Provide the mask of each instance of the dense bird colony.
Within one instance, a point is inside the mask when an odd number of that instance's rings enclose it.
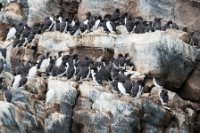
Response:
[[[36,61],[32,62],[30,61],[25,64],[21,63],[17,64],[16,68],[7,68],[6,61],[6,49],[0,49],[0,55],[1,59],[0,64],[0,72],[5,70],[10,72],[14,75],[14,79],[11,87],[16,88],[20,87],[25,86],[28,80],[36,77],[39,70],[46,72],[43,76],[47,77],[51,76],[56,77],[65,77],[68,79],[72,79],[78,82],[80,82],[86,79],[93,81],[94,85],[102,85],[106,82],[112,84],[114,90],[118,91],[124,95],[130,95],[134,97],[138,97],[141,95],[144,84],[144,80],[145,76],[141,78],[134,80],[134,76],[139,75],[134,69],[134,65],[130,58],[128,54],[123,55],[119,54],[117,58],[113,58],[110,60],[106,60],[102,59],[100,62],[94,61],[87,57],[80,59],[78,55],[63,55],[62,52],[58,52],[58,56],[54,57],[50,56],[48,52],[40,56]],[[94,31],[101,27],[103,28],[104,32],[108,33],[121,34],[117,29],[118,26],[123,25],[126,27],[128,33],[135,33],[139,34],[149,32],[153,32],[157,30],[161,30],[164,31],[170,28],[175,29],[180,29],[175,22],[169,21],[164,25],[161,24],[161,18],[156,17],[153,21],[146,21],[141,17],[133,17],[128,13],[120,14],[120,10],[116,9],[112,14],[106,14],[105,17],[92,15],[90,12],[86,13],[86,17],[83,21],[79,21],[77,17],[70,18],[63,18],[60,14],[53,18],[52,16],[45,18],[42,23],[36,23],[31,27],[24,23],[20,23],[12,26],[7,34],[6,41],[14,40],[12,44],[13,48],[27,47],[27,46],[34,38],[36,34],[41,34],[45,32],[57,31],[75,36]],[[6,101],[11,102],[12,96],[9,92],[9,88],[2,83],[3,77],[0,81],[1,85],[1,88],[3,88]],[[168,99],[167,91],[160,88],[159,92],[159,96],[162,103],[167,103]],[[191,45],[196,46],[198,45],[198,39],[194,36],[194,32],[189,33],[191,40]],[[161,86],[158,78],[154,78],[154,85],[158,87]],[[182,29],[187,32],[186,28]]]

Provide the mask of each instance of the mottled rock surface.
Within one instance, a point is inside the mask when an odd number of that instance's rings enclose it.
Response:
[[[77,0],[54,0],[50,1],[50,0],[37,1],[27,0],[29,1],[21,0],[16,0],[22,7],[25,16],[23,20],[28,22],[29,26],[36,22],[42,22],[45,17],[49,16],[57,16],[61,9],[63,16],[72,16],[77,13],[80,18],[84,18],[85,13],[89,11],[94,14],[99,14],[103,15],[107,13],[111,13],[117,8],[121,9],[121,13],[128,12],[135,16],[142,16],[146,19],[152,20],[155,16],[163,18],[163,21],[174,20],[175,15],[175,21],[179,26],[184,27],[188,27],[189,30],[196,31],[200,31],[199,23],[200,21],[200,17],[198,12],[200,12],[200,4],[198,0],[190,0],[186,1],[180,0],[158,0],[154,1],[142,0],[124,0],[122,1],[118,0],[112,1],[114,0],[100,0],[102,1],[94,0],[81,0],[83,1]],[[3,5],[7,5],[7,0],[1,0]],[[199,33],[198,34],[199,37]]]
[[[186,81],[184,86],[183,89],[180,90],[180,94],[183,98],[199,102],[200,100],[200,84],[199,80],[200,72],[200,64],[198,63],[194,69],[189,77],[188,77],[187,81]]]
[[[39,39],[39,49],[45,50],[40,53],[46,52],[46,49],[51,52],[55,53],[57,51],[65,51],[69,53],[71,48],[79,46],[93,47],[100,48],[109,48],[115,50],[115,55],[118,55],[118,53],[129,53],[132,58],[133,62],[135,62],[135,67],[138,72],[146,74],[150,76],[158,76],[160,77],[173,87],[179,88],[184,82],[194,67],[198,53],[196,49],[190,46],[179,39],[181,32],[177,32],[169,30],[168,32],[157,31],[153,33],[137,34],[123,34],[119,35],[111,34],[107,35],[99,31],[94,33],[90,33],[79,38],[74,37],[66,34],[56,32],[54,33],[46,33],[42,35]],[[46,39],[51,38],[53,39]]]
[[[122,0],[124,1],[118,0],[114,0],[116,1],[110,0],[100,0],[102,1],[94,0],[83,0],[80,4],[78,13],[80,18],[84,18],[84,14],[89,11],[90,11],[95,14],[99,14],[103,15],[107,13],[112,13],[116,8],[120,9],[122,13],[127,12],[131,13],[134,16],[142,16],[146,19],[153,20],[154,17],[159,17],[163,18],[163,21],[174,20],[179,26],[184,27],[188,27],[189,30],[196,31],[200,31],[199,23],[200,21],[200,17],[198,12],[200,12],[200,5],[199,1],[193,0],[188,1],[178,0],[158,0],[154,1],[146,0]],[[197,36],[200,36],[199,32]],[[175,20],[174,18],[175,15]]]
[[[9,103],[5,101],[3,88],[0,88],[0,132],[4,133],[11,132],[21,133],[42,132],[53,133],[57,132],[64,133],[134,133],[140,132],[147,133],[151,132],[166,133],[171,132],[190,133],[194,132],[199,133],[200,129],[200,105],[199,62],[199,51],[186,43],[190,42],[188,34],[181,31],[168,30],[165,32],[161,31],[157,31],[153,33],[137,34],[128,34],[124,26],[120,26],[116,28],[121,34],[106,34],[101,27],[97,31],[90,33],[85,33],[80,36],[73,36],[58,32],[46,32],[41,35],[36,35],[33,41],[25,48],[17,48],[13,49],[11,46],[12,42],[0,42],[2,48],[7,47],[7,67],[15,67],[17,63],[36,60],[37,55],[49,52],[52,57],[57,56],[57,51],[64,51],[64,54],[72,54],[76,53],[82,56],[86,56],[96,61],[100,61],[103,58],[110,59],[114,54],[115,58],[119,53],[129,53],[135,65],[136,71],[141,73],[139,78],[145,79],[145,87],[141,96],[136,98],[129,96],[125,96],[113,90],[110,81],[103,86],[95,86],[92,81],[88,81],[76,82],[72,79],[68,80],[62,77],[42,77],[43,71],[39,71],[38,76],[32,79],[28,79],[26,85],[15,89],[11,87],[14,75],[9,72],[3,71],[0,73],[0,77],[4,77],[3,81],[9,89],[13,100]],[[55,17],[61,10],[64,17],[73,16],[78,13],[78,17],[83,20],[85,13],[89,11],[93,14],[102,14],[111,13],[117,8],[121,9],[121,13],[128,12],[135,16],[143,16],[146,20],[151,20],[155,17],[162,17],[164,22],[171,20],[175,21],[181,28],[186,27],[191,31],[200,31],[199,21],[200,23],[200,0],[156,0],[152,1],[146,0],[55,0],[17,0],[17,3],[12,3],[8,4],[7,0],[0,0],[5,9],[0,12],[0,39],[4,41],[9,26],[14,23],[27,22],[30,26],[37,22],[42,22],[46,16],[51,16]],[[157,75],[166,82],[169,86],[159,87],[154,87],[151,79]],[[159,89],[167,90],[168,94],[168,102],[163,105],[160,99]],[[34,52],[32,46],[38,45],[36,53]]]

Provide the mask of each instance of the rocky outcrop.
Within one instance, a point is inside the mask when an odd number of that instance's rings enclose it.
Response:
[[[103,133],[110,132],[114,133],[121,132],[131,133],[134,132],[139,132],[142,130],[141,126],[142,122],[151,124],[152,125],[162,127],[168,124],[171,120],[171,114],[164,109],[162,109],[151,102],[147,100],[142,101],[141,99],[134,99],[130,97],[122,97],[117,94],[111,93],[111,86],[101,87],[96,87],[92,86],[91,82],[83,82],[79,87],[80,95],[77,101],[74,109],[73,124],[73,132],[77,133],[80,132],[93,132],[91,133],[99,132]]]
[[[77,94],[77,89],[76,91],[77,85],[77,83],[64,80],[58,80],[51,78],[48,81],[48,90],[46,95],[45,108],[46,117],[45,120],[45,132],[50,133],[56,132],[60,132],[69,133],[71,130],[72,114],[73,106],[75,105]]]
[[[0,77],[4,77],[3,84],[7,86],[12,96],[12,101],[9,103],[5,101],[3,89],[0,88],[0,132],[42,132],[53,133],[57,132],[70,133],[124,133],[141,132],[145,133],[154,132],[181,132],[190,133],[195,131],[199,133],[200,121],[200,117],[199,113],[200,107],[199,84],[198,79],[199,75],[199,63],[195,64],[199,59],[199,52],[196,48],[188,45],[191,40],[186,32],[170,30],[141,34],[128,34],[124,26],[120,26],[116,28],[121,34],[105,33],[101,27],[97,31],[89,33],[84,33],[79,36],[73,36],[58,32],[46,32],[40,35],[36,35],[32,42],[23,48],[12,48],[12,42],[1,42],[1,47],[7,48],[7,55],[6,59],[7,63],[4,67],[12,71],[1,71]],[[31,25],[37,22],[42,22],[45,17],[50,16],[56,16],[61,10],[64,17],[73,16],[78,13],[78,17],[83,19],[86,12],[90,11],[94,14],[102,14],[111,13],[118,7],[122,13],[127,11],[134,16],[143,16],[146,20],[151,20],[156,16],[163,18],[163,22],[171,19],[175,21],[181,28],[186,26],[191,30],[200,30],[198,13],[200,9],[198,0],[191,0],[187,1],[179,0],[156,1],[140,0],[125,0],[121,1],[103,0],[99,1],[93,0],[45,0],[41,1],[35,0],[17,0],[17,3],[12,3],[8,4],[6,0],[0,0],[4,6],[4,10],[0,12],[0,39],[4,40],[9,26],[7,23],[11,24],[23,21]],[[14,76],[12,70],[19,62],[35,61],[37,56],[49,52],[53,58],[57,55],[59,51],[64,51],[64,54],[77,54],[81,57],[86,56],[96,61],[100,61],[103,58],[108,60],[120,53],[124,54],[129,53],[131,59],[134,63],[136,72],[136,77],[131,77],[134,81],[139,78],[145,81],[143,92],[140,97],[125,96],[115,91],[108,81],[101,86],[97,86],[90,80],[84,80],[79,82],[63,77],[47,77],[42,74],[46,71],[38,71],[38,76],[28,80],[24,86],[17,88],[11,87]],[[168,85],[161,87],[153,87],[152,78],[156,76],[163,80]],[[163,104],[160,99],[159,89],[167,90],[168,94],[168,102]]]
[[[25,130],[29,131],[34,127],[33,131],[52,132],[72,132],[77,133],[81,132],[102,133],[106,132],[117,133],[147,132],[154,131],[156,132],[181,131],[191,132],[193,129],[192,125],[196,120],[197,111],[200,109],[198,104],[187,101],[178,96],[175,92],[168,91],[169,101],[164,107],[161,103],[157,87],[152,88],[152,83],[151,76],[160,76],[173,87],[178,87],[182,86],[194,67],[199,52],[194,48],[182,41],[182,32],[178,32],[170,30],[165,32],[157,31],[153,33],[137,34],[128,34],[121,29],[122,34],[118,35],[114,34],[105,34],[100,28],[99,31],[83,34],[77,37],[57,32],[46,32],[41,35],[37,35],[32,43],[28,44],[27,48],[14,49],[7,47],[10,52],[11,64],[20,61],[36,60],[35,55],[50,52],[50,55],[57,56],[57,51],[63,51],[67,54],[77,53],[81,56],[81,52],[95,60],[112,55],[117,56],[118,53],[124,53],[128,52],[132,59],[138,72],[140,72],[149,78],[145,84],[145,92],[141,97],[135,98],[128,96],[124,96],[113,90],[112,86],[108,83],[103,86],[96,86],[90,81],[77,82],[58,77],[38,77],[33,79],[29,79],[26,86],[15,89],[11,87],[11,92],[14,97],[10,105],[14,108],[20,108],[20,110],[27,111],[24,115],[30,115],[30,120],[26,123],[34,121],[33,125],[20,129],[13,129],[20,132]],[[6,77],[8,87],[14,77],[10,74],[0,73]],[[37,53],[31,52],[31,47],[37,43]],[[24,122],[16,125],[24,126]],[[7,129],[2,128],[2,131],[7,131]],[[94,55],[93,49],[97,50]],[[14,117],[11,121],[18,119]],[[164,89],[172,89],[170,88],[161,88]],[[13,111],[15,114],[19,112]],[[3,100],[3,96],[0,99]]]
[[[199,80],[200,72],[200,64],[198,63],[195,68],[192,72],[191,75],[190,75],[185,83],[184,87],[180,90],[180,94],[183,98],[191,100],[198,102],[200,102],[200,94],[199,96],[200,87],[199,89],[200,84]]]
[[[168,107],[162,107],[155,101],[150,98],[141,100],[140,98],[123,97],[111,91],[109,86],[104,87],[96,87],[92,86],[92,83],[88,82],[83,82],[79,87],[80,94],[76,102],[74,109],[73,122],[72,129],[74,133],[83,132],[99,132],[103,133],[110,132],[114,133],[119,132],[125,132],[127,133],[144,131],[143,132],[157,131],[160,132],[176,131],[185,132],[192,132],[193,129],[191,128],[190,124],[194,122],[196,114],[193,113],[196,112],[188,107],[187,102],[183,103],[184,100],[177,96],[172,99],[170,98]],[[177,111],[175,111],[178,104],[182,99],[182,107],[187,108],[186,111],[188,113]],[[171,98],[173,94],[169,94]],[[175,104],[170,104],[173,102]],[[159,97],[157,100],[159,101]]]
[[[19,3],[11,3],[9,4],[2,10],[0,14],[2,15],[1,21],[5,22],[6,23],[12,24],[19,23],[23,21],[25,21],[26,17],[26,16],[23,9],[22,5]]]
[[[196,31],[200,31],[199,22],[200,22],[200,18],[198,12],[200,12],[200,4],[198,1],[192,0],[187,1],[179,0],[158,0],[154,1],[144,0],[122,0],[124,1],[117,0],[113,2],[112,0],[97,1],[83,0],[80,4],[78,13],[79,17],[83,19],[84,18],[84,14],[89,11],[93,13],[94,14],[99,14],[104,15],[107,13],[112,13],[116,8],[120,9],[122,13],[127,12],[131,13],[134,16],[141,16],[145,18],[145,19],[152,20],[155,18],[153,17],[159,17],[163,18],[163,22],[170,20],[172,20],[176,22],[179,26],[184,27],[188,27],[189,30]],[[197,32],[198,36],[200,36],[199,32],[198,34]]]
[[[61,6],[60,3],[61,1],[60,0],[56,0],[50,1],[51,0],[35,1],[29,0],[27,1],[29,8],[28,19],[27,23],[30,25],[33,25],[34,23],[41,22],[45,19],[44,18],[48,17],[49,15],[53,16],[59,14]]]
[[[189,30],[196,31],[200,31],[199,23],[200,19],[198,12],[200,12],[200,5],[199,1],[195,0],[184,1],[182,0],[161,0],[163,1],[158,0],[154,1],[142,0],[125,0],[123,1],[117,0],[113,2],[112,0],[103,0],[99,1],[81,0],[83,1],[77,0],[55,0],[51,1],[47,0],[43,1],[33,1],[29,0],[27,1],[21,0],[16,1],[22,6],[24,15],[25,18],[23,20],[28,22],[29,25],[33,25],[33,23],[43,21],[44,18],[48,16],[54,16],[58,15],[61,10],[63,16],[72,16],[77,13],[80,18],[83,19],[86,12],[90,11],[91,13],[104,15],[107,13],[112,13],[116,8],[120,9],[122,13],[127,12],[131,13],[134,16],[142,16],[146,19],[152,20],[155,16],[163,18],[163,21],[174,20],[175,15],[175,21],[179,26],[184,27],[188,27]],[[1,0],[4,6],[8,5],[6,0]],[[199,33],[198,34],[199,37]]]
[[[70,52],[70,49],[80,46],[102,48],[107,48],[115,50],[116,57],[118,53],[129,53],[135,65],[137,71],[144,74],[151,76],[158,76],[162,79],[168,84],[172,87],[176,87],[177,88],[181,87],[184,82],[194,67],[198,53],[196,49],[192,47],[185,43],[181,40],[179,38],[183,32],[167,31],[168,32],[157,31],[153,33],[137,34],[127,34],[125,33],[120,35],[110,34],[108,35],[100,31],[95,32],[87,34],[77,38],[69,35],[57,32],[53,33],[46,33],[42,35],[39,39],[39,49],[46,50],[40,53],[46,52],[47,50],[53,53],[60,51]],[[53,39],[46,39],[51,38]]]
[[[20,108],[19,104],[22,105],[24,104],[16,103],[15,104],[15,105],[2,101],[0,101],[1,108],[0,113],[1,119],[0,124],[1,126],[0,131],[3,132],[14,132],[18,133],[23,132],[37,132],[42,131],[39,125],[38,124],[36,119],[32,113],[33,112],[28,112],[28,109],[21,107]],[[28,108],[28,105],[24,105],[24,106],[25,107],[27,106]]]

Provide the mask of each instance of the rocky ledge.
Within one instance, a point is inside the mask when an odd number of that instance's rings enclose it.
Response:
[[[81,57],[87,57],[95,61],[99,61],[99,59],[117,57],[119,53],[123,54],[128,53],[135,66],[133,80],[143,80],[143,91],[139,96],[135,97],[132,95],[124,95],[113,89],[112,82],[106,82],[101,85],[95,85],[91,79],[81,81],[81,82],[61,76],[44,76],[43,70],[38,70],[36,76],[27,80],[26,85],[19,87],[13,87],[13,80],[17,77],[10,71],[3,69],[0,74],[0,83],[7,86],[11,95],[11,101],[6,100],[3,86],[0,86],[0,132],[5,133],[37,132],[58,133],[133,133],[138,132],[147,133],[152,132],[175,133],[173,132],[187,133],[200,132],[200,85],[199,78],[200,74],[199,63],[199,49],[189,45],[189,34],[178,30],[157,31],[152,33],[138,34],[126,34],[124,27],[117,27],[121,34],[106,34],[101,28],[94,32],[90,33],[85,33],[78,37],[58,32],[46,32],[42,34],[36,35],[32,42],[27,44],[27,47],[16,48],[12,48],[12,42],[8,41],[1,41],[0,58],[4,59],[2,50],[6,47],[6,65],[2,67],[15,69],[19,63],[26,63],[30,61],[36,61],[40,55],[49,52],[51,56],[57,56],[58,51],[62,51],[67,55],[77,54]],[[36,22],[40,22],[45,17],[51,14],[58,14],[61,7],[69,15],[77,14],[81,18],[83,14],[89,10],[93,13],[100,12],[100,14],[104,14],[117,7],[124,11],[127,9],[133,14],[141,15],[149,19],[153,15],[162,17],[166,20],[170,19],[176,16],[177,24],[183,27],[187,26],[190,30],[199,29],[198,21],[199,1],[197,0],[184,1],[178,0],[156,1],[155,3],[145,0],[134,0],[116,1],[114,5],[111,0],[102,1],[99,5],[99,1],[79,0],[48,0],[42,1],[34,0],[17,0],[19,4],[15,3],[9,4],[0,15],[0,32],[1,40],[5,40],[6,32],[12,23],[24,21],[31,25]],[[158,77],[166,83],[162,86],[155,86],[153,78]],[[168,101],[164,103],[161,99],[160,92],[162,90],[167,93]],[[4,6],[8,3],[4,0],[0,0]],[[186,13],[184,18],[182,12]]]
[[[198,50],[184,42],[185,33],[181,31],[168,30],[166,31],[157,31],[153,33],[137,34],[106,34],[100,30],[93,33],[84,34],[80,38],[57,32],[45,32],[44,34],[36,36],[34,40],[25,48],[12,48],[6,40],[1,47],[7,47],[7,60],[13,65],[18,61],[24,62],[35,59],[38,54],[49,52],[53,55],[59,51],[65,51],[67,54],[78,53],[81,57],[83,52],[85,56],[97,61],[99,58],[113,53],[109,51],[114,51],[114,58],[120,53],[128,53],[135,65],[135,70],[146,77],[143,93],[139,97],[125,96],[115,91],[109,82],[101,86],[95,86],[92,80],[87,81],[77,82],[72,79],[68,79],[64,77],[47,77],[39,76],[28,80],[25,87],[11,88],[12,99],[11,103],[4,101],[0,102],[1,125],[0,132],[61,132],[66,133],[71,132],[78,133],[82,132],[87,133],[109,133],[156,132],[192,132],[198,129],[198,113],[200,108],[199,99],[199,95],[196,93],[199,89],[195,78],[198,74],[198,69],[196,64],[198,61]],[[154,87],[152,77],[159,75],[169,86]],[[169,99],[167,103],[163,105],[160,100],[159,89],[167,90]],[[4,77],[8,86],[12,86],[13,75],[5,70],[0,75]],[[35,45],[36,42],[38,46],[36,54],[32,52],[31,46]],[[190,91],[190,96],[186,95],[184,92]],[[1,98],[3,100],[3,93]]]

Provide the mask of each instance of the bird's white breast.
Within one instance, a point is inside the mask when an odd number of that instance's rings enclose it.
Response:
[[[28,78],[32,78],[36,77],[37,73],[37,66],[32,66],[34,67],[30,67],[32,68],[30,69],[28,74]]]
[[[17,88],[19,85],[19,83],[21,79],[21,75],[16,75],[14,79],[14,81],[12,87]]]
[[[107,29],[111,32],[113,32],[113,29],[111,24],[110,21],[107,21],[106,24]]]

